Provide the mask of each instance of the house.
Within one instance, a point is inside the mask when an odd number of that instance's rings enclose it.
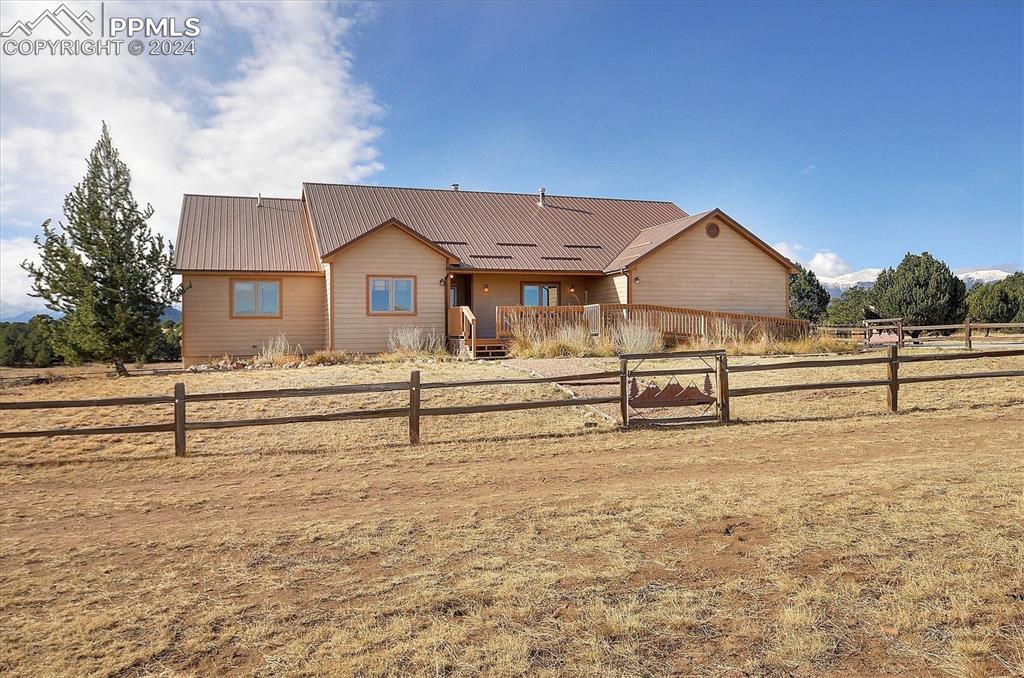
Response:
[[[222,355],[243,356],[257,354],[264,342],[282,332],[305,351],[328,349],[360,353],[386,351],[390,329],[419,326],[446,335],[456,334],[460,307],[475,317],[475,334],[484,341],[497,337],[496,315],[502,307],[604,304],[645,304],[781,317],[788,314],[788,277],[795,265],[719,209],[691,215],[669,202],[529,194],[427,189],[305,183],[299,198],[184,195],[174,265],[187,287],[182,303],[183,355],[186,365]]]

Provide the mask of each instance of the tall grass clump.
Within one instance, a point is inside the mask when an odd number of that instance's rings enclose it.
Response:
[[[546,333],[532,325],[512,328],[512,337],[509,348],[510,356],[524,358],[579,357],[593,355],[594,344],[591,339],[589,329],[583,324],[566,324]]]
[[[282,330],[276,337],[271,337],[262,345],[260,353],[253,360],[254,364],[279,366],[290,363],[300,363],[303,359],[303,352],[300,344],[291,345],[285,334]]]
[[[664,347],[663,333],[658,329],[639,321],[630,320],[616,325],[611,332],[611,341],[616,353],[648,353],[661,351]]]
[[[444,354],[445,337],[432,328],[428,330],[421,327],[402,327],[389,329],[388,344],[388,353],[391,358],[403,359],[430,356],[436,357]]]

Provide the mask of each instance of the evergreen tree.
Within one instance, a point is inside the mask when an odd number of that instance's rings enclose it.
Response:
[[[871,291],[867,289],[856,287],[851,287],[843,292],[840,298],[831,300],[826,310],[823,322],[828,325],[840,326],[859,325],[866,319],[878,317],[873,310],[873,303]]]
[[[873,290],[876,309],[881,316],[887,318],[902,318],[905,325],[926,325],[959,323],[964,321],[966,313],[966,287],[963,281],[956,277],[945,263],[925,252],[920,255],[908,253],[897,267],[883,270],[879,275]]]
[[[126,375],[125,362],[145,355],[161,334],[160,317],[165,308],[181,298],[181,290],[172,283],[172,247],[151,231],[146,221],[154,214],[151,206],[140,209],[130,190],[130,172],[118,155],[104,122],[101,137],[88,157],[85,177],[64,200],[65,222],[60,229],[52,227],[49,219],[43,224],[43,240],[35,238],[41,254],[41,264],[22,263],[33,279],[33,295],[45,299],[47,307],[64,315],[52,324],[50,334],[54,351],[73,364],[87,359],[109,361],[120,375]]]
[[[996,323],[1009,322],[1014,318],[1018,311],[1016,299],[1012,297],[1001,281],[996,283],[980,284],[973,287],[967,296],[968,317],[971,321]]]
[[[798,272],[789,276],[790,315],[794,318],[812,321],[816,321],[821,318],[830,300],[830,295],[817,279],[816,275],[797,263]]]
[[[998,283],[1001,289],[1003,289],[1010,298],[1017,310],[1012,320],[1014,322],[1024,322],[1024,272],[1016,272]]]

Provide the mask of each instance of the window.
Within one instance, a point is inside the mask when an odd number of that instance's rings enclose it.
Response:
[[[396,277],[380,276],[367,276],[368,293],[367,309],[369,314],[400,314],[415,315],[415,277],[411,276]]]
[[[230,317],[235,318],[281,318],[280,279],[270,280],[263,279],[251,280],[231,279],[231,310]]]
[[[522,305],[527,306],[559,306],[559,283],[522,283]]]

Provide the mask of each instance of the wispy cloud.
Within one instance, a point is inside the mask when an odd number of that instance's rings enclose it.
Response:
[[[816,172],[817,168],[816,164],[812,163],[807,164],[801,172],[801,175],[807,175]]]
[[[10,303],[25,304],[29,280],[18,272],[27,241],[44,218],[60,218],[63,197],[84,172],[84,159],[98,137],[101,119],[110,123],[113,139],[132,171],[135,197],[154,206],[153,229],[173,238],[183,192],[296,196],[302,180],[357,181],[382,170],[375,142],[381,131],[373,123],[383,110],[368,87],[355,79],[347,41],[357,17],[339,13],[337,6],[319,3],[149,3],[133,5],[107,2],[107,11],[136,16],[199,16],[203,27],[196,56],[104,56],[100,57],[2,56],[2,127],[0,139],[0,264],[4,270],[2,298]],[[36,3],[3,3],[1,24],[39,14]]]

